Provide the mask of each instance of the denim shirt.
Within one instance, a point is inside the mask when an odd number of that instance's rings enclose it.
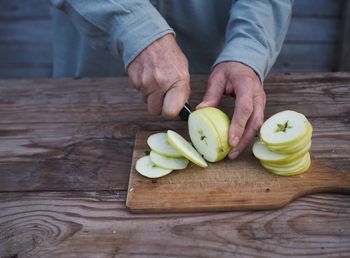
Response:
[[[208,73],[213,66],[224,61],[235,61],[243,63],[254,69],[262,81],[274,63],[280,50],[287,31],[290,19],[293,0],[160,0],[156,1],[140,0],[51,0],[54,7],[53,13],[54,29],[54,76],[100,76],[123,75],[127,67],[143,49],[159,38],[170,33],[176,35],[176,39],[182,50],[189,60],[191,73]]]

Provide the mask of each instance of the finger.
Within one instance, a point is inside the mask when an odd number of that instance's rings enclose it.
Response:
[[[236,88],[235,94],[236,96],[235,109],[231,123],[229,131],[229,142],[232,147],[237,146],[243,134],[246,127],[247,122],[251,115],[253,111],[253,96],[251,88],[247,87],[245,84],[241,84],[240,86]]]
[[[153,115],[160,115],[162,112],[162,108],[163,104],[164,94],[160,91],[155,91],[147,97],[148,108],[148,112]]]
[[[229,158],[234,159],[248,146],[256,135],[258,130],[259,130],[264,120],[265,97],[265,96],[266,95],[262,94],[257,96],[253,99],[254,110],[252,114],[247,123],[246,129],[242,137],[237,146],[233,148],[229,154]]]
[[[213,73],[209,78],[208,82],[208,86],[205,94],[202,101],[199,105],[197,105],[196,109],[210,106],[214,107],[218,106],[224,93],[225,89],[225,81],[224,74],[220,72],[216,72],[218,73]]]
[[[162,114],[166,117],[173,118],[177,116],[179,116],[178,115],[189,98],[190,94],[190,89],[189,82],[188,82],[181,81],[176,83],[166,92],[163,103]]]

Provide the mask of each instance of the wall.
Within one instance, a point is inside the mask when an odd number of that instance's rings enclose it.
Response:
[[[40,77],[47,77],[51,76],[52,66],[51,25],[49,0],[0,0],[0,78],[17,78]],[[341,18],[343,0],[295,0],[292,20],[283,49],[273,69],[274,72],[293,72],[316,71],[333,71],[337,68],[338,55],[338,39],[340,38]]]

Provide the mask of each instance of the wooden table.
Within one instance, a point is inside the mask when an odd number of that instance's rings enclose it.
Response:
[[[243,212],[132,215],[125,209],[125,202],[131,158],[135,134],[139,130],[185,129],[186,123],[176,120],[172,121],[148,115],[139,95],[128,83],[126,78],[96,78],[92,79],[63,79],[7,80],[0,81],[0,257],[223,257],[247,256],[260,257],[310,256],[319,257],[350,257],[350,195],[323,194],[311,195],[299,199],[279,210]],[[265,85],[267,96],[266,117],[281,110],[291,109],[307,114],[314,127],[314,138],[312,150],[314,157],[337,169],[350,169],[350,73],[321,73],[317,74],[291,74],[270,76]],[[199,103],[206,86],[207,76],[192,76],[192,105]],[[232,100],[226,97],[221,106],[227,113],[232,113]]]

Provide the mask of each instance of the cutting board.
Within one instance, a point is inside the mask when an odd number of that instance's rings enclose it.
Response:
[[[250,148],[237,159],[233,160],[226,159],[218,163],[211,163],[208,168],[203,169],[192,163],[184,170],[174,172],[164,177],[156,179],[150,179],[142,176],[135,169],[136,160],[143,156],[149,148],[146,142],[148,136],[155,132],[141,132],[136,135],[126,204],[129,210],[136,213],[181,212],[214,211],[249,210],[274,209],[282,207],[291,201],[301,196],[312,193],[329,192],[350,193],[350,171],[338,171],[322,164],[314,159],[310,168],[306,173],[296,176],[289,177],[277,176],[265,170],[251,153]]]

